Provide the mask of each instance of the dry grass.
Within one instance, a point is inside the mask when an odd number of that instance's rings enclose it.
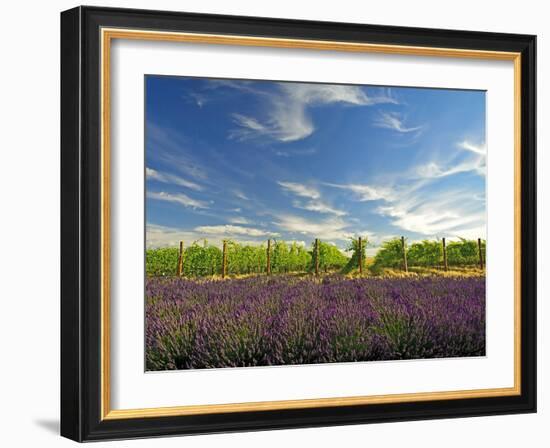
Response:
[[[467,266],[465,267],[450,267],[448,271],[446,271],[442,268],[434,267],[411,267],[408,272],[398,269],[383,268],[381,272],[378,276],[382,277],[397,278],[424,277],[428,276],[447,277],[482,277],[486,275],[485,270],[478,267]]]
[[[343,276],[347,278],[363,278],[367,277],[386,278],[403,278],[436,277],[484,277],[486,273],[485,269],[481,269],[477,266],[451,267],[446,271],[440,267],[410,267],[408,273],[400,269],[388,268],[382,268],[380,272],[376,274],[369,270],[369,260],[367,260],[367,266],[361,275],[357,268]],[[250,273],[252,274],[227,274],[224,280],[222,276],[217,274],[212,276],[191,279],[199,282],[210,281],[221,281],[231,279],[241,279],[262,276],[267,276],[267,274]],[[338,275],[339,271],[333,271],[326,273],[322,272],[317,276],[310,272],[298,272],[283,274],[274,273],[270,275],[276,277],[282,275],[289,277],[303,278],[320,279],[328,275]]]

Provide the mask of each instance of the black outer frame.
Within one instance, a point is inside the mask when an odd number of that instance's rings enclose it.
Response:
[[[76,441],[82,441],[305,427],[536,412],[536,68],[536,36],[524,35],[324,22],[91,7],[78,7],[61,13],[61,435]],[[522,208],[521,225],[521,395],[517,396],[333,407],[321,408],[114,420],[100,420],[100,259],[100,99],[100,27],[190,32],[421,46],[432,47],[521,52],[521,204]]]

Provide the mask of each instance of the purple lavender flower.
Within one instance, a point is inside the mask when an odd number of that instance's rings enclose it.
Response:
[[[181,278],[148,278],[146,286],[146,362],[148,370],[158,370],[279,365],[452,357],[481,356],[485,354],[485,279],[480,277],[462,278],[439,277],[386,279],[374,278],[351,279],[335,276],[322,279],[277,276],[215,281],[193,281]]]

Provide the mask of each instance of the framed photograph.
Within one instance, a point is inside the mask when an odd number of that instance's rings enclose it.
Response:
[[[535,36],[88,7],[79,7],[61,13],[61,119],[62,223],[61,434],[80,441],[536,412],[536,319]]]

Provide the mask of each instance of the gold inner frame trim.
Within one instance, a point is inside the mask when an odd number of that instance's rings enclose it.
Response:
[[[296,409],[390,403],[420,402],[424,401],[511,396],[521,395],[521,177],[521,53],[448,48],[410,46],[328,41],[189,33],[147,31],[132,29],[101,28],[101,213],[101,295],[101,407],[101,420],[194,415],[222,413]],[[514,286],[514,387],[501,388],[360,396],[220,404],[126,409],[111,409],[110,368],[110,154],[111,147],[110,136],[110,52],[112,39],[122,39],[263,47],[391,54],[418,56],[447,57],[513,61],[514,65]]]

